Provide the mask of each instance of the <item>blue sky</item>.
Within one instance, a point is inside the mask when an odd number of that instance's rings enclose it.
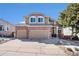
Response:
[[[14,4],[10,3],[6,3],[4,4],[0,4],[0,18],[1,18],[8,21],[9,22],[13,24],[16,24],[22,21],[24,21],[23,15],[24,16],[26,16],[30,14],[35,12],[39,12],[51,17],[55,20],[57,20],[58,17],[60,12],[64,10],[68,5],[67,3],[12,3]]]

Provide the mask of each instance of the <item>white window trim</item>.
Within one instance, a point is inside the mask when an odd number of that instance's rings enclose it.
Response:
[[[4,31],[7,31],[10,29],[7,30],[7,27],[10,28],[7,26],[4,26]]]
[[[29,19],[29,24],[34,24],[38,21],[36,21],[36,16],[31,16]],[[35,18],[35,22],[31,22],[31,18]]]
[[[39,24],[45,24],[45,18],[42,16],[38,16],[37,21]],[[43,22],[38,22],[38,18],[43,18]]]

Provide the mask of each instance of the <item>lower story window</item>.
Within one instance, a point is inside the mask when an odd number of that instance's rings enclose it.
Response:
[[[2,31],[2,26],[0,26],[0,31]]]

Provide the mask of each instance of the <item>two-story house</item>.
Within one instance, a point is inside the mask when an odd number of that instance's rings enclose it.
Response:
[[[16,38],[32,39],[49,39],[51,37],[52,31],[52,27],[55,27],[53,26],[54,22],[55,21],[51,21],[53,20],[48,16],[46,16],[40,13],[35,13],[24,17],[25,21],[25,23],[23,24],[17,24],[16,27],[16,36],[15,34]],[[55,29],[54,33],[58,32],[57,31],[57,29]]]
[[[14,36],[15,28],[15,26],[7,21],[6,20],[0,19],[0,36],[3,37],[10,37]]]

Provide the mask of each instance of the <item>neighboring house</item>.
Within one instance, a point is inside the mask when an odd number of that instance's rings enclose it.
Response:
[[[71,39],[72,35],[72,28],[70,27],[64,27],[66,28],[62,28],[62,32],[63,34],[62,38],[65,39]],[[75,35],[74,33],[73,35]],[[74,31],[75,33],[75,30]]]
[[[62,38],[67,39],[71,39],[72,35],[72,28],[70,27],[65,27],[67,28],[63,28],[63,32],[62,30],[63,34]],[[79,37],[79,33],[77,33],[78,39]],[[75,33],[73,34],[75,37]],[[73,31],[75,32],[75,30]]]
[[[2,19],[0,19],[0,36],[3,37],[10,37],[14,35],[15,27],[13,25],[6,21]]]
[[[62,34],[63,32],[62,38],[67,39],[71,39],[72,37],[72,27],[64,27],[66,28],[62,28]],[[77,35],[79,39],[79,21],[78,21],[74,24],[76,24],[77,31]],[[74,29],[73,28],[73,33],[74,31],[73,36],[75,36],[76,32],[75,34],[76,30]]]
[[[63,35],[62,38],[65,39],[70,39],[72,35],[72,28],[70,27],[65,27],[67,28],[62,28]]]
[[[51,38],[52,32],[54,35],[54,33],[58,35],[58,31],[57,27],[58,28],[56,24],[55,26],[56,22],[55,22],[48,16],[46,16],[40,13],[35,13],[28,16],[23,17],[25,18],[25,23],[21,24],[17,24],[15,30],[16,28],[16,33],[15,34],[16,38],[30,39],[47,39]],[[54,31],[52,31],[53,28]]]

